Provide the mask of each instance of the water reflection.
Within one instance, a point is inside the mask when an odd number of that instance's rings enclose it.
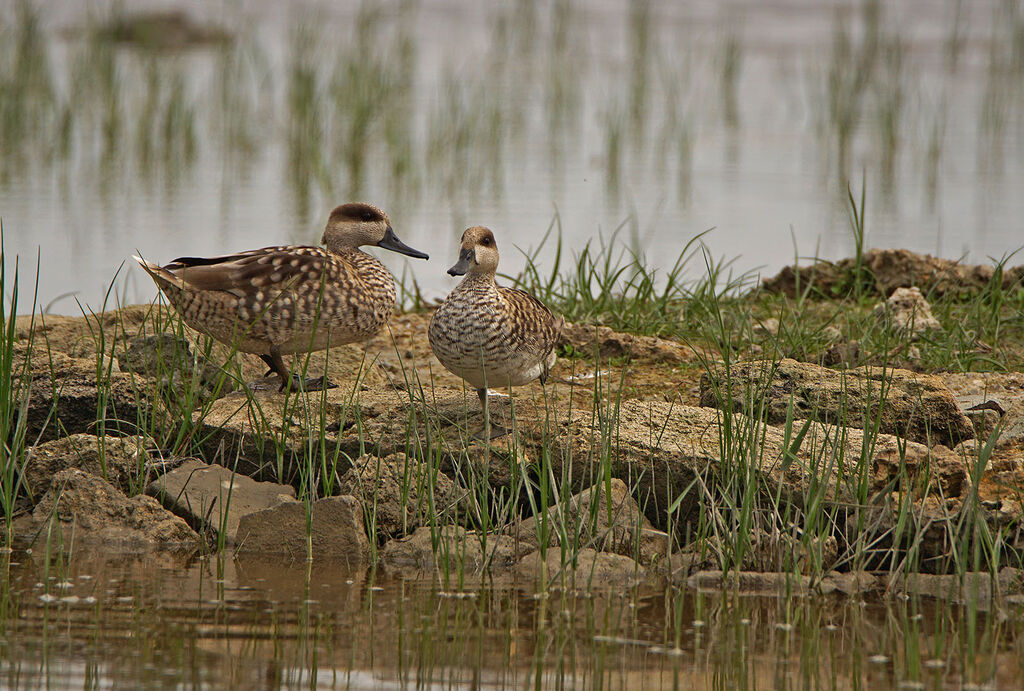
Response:
[[[363,197],[389,208],[404,237],[444,255],[466,225],[483,222],[514,236],[521,247],[537,246],[557,212],[569,246],[626,223],[634,229],[631,242],[657,265],[698,232],[715,227],[707,241],[715,255],[740,256],[735,268],[776,270],[797,252],[837,258],[852,249],[844,205],[848,180],[867,181],[869,246],[896,246],[982,261],[1017,248],[1023,179],[1024,5],[1010,1],[787,3],[533,0],[458,8],[434,1],[390,0],[345,7],[308,1],[284,11],[271,2],[193,7],[154,41],[151,27],[117,3],[83,6],[46,0],[16,0],[0,9],[0,196],[7,255],[42,253],[41,304],[69,291],[96,306],[120,263],[137,248],[150,258],[212,254],[285,241],[315,242],[327,210],[339,201]],[[415,279],[430,297],[451,287],[442,270],[416,266]],[[133,276],[118,291],[129,302],[151,298],[152,287]],[[522,259],[507,251],[506,270],[517,272]],[[52,308],[77,312],[66,298]],[[400,275],[403,259],[385,258]]]
[[[533,595],[531,584],[476,583],[461,591],[444,590],[427,575],[415,578],[318,562],[283,564],[278,560],[223,557],[182,559],[166,556],[125,557],[84,555],[45,561],[41,556],[16,553],[4,564],[8,578],[2,595],[0,661],[4,683],[12,687],[222,685],[268,688],[403,687],[414,684],[447,687],[512,686],[644,688],[691,686],[723,688],[784,687],[945,687],[969,683],[1003,688],[1012,686],[1021,674],[1021,620],[1016,610],[988,612],[985,607],[893,598],[863,602],[858,597],[745,596],[675,588],[577,594],[556,591]]]

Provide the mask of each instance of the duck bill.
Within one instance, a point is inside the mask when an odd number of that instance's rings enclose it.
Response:
[[[392,228],[388,225],[384,238],[376,244],[379,247],[409,256],[414,258],[429,259],[427,254],[412,248],[403,243],[394,232]]]
[[[474,252],[472,248],[461,250],[458,262],[447,271],[448,275],[457,276],[465,275],[470,269],[475,259]]]

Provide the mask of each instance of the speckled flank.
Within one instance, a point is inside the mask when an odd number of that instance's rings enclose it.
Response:
[[[392,274],[375,258],[356,249],[339,255],[318,247],[285,247],[266,248],[236,255],[233,261],[218,264],[218,269],[230,274],[233,285],[224,290],[197,288],[191,281],[193,274],[206,268],[173,263],[163,267],[182,279],[183,289],[158,280],[165,295],[189,325],[225,343],[236,343],[241,352],[268,353],[273,345],[282,354],[319,350],[329,346],[361,341],[371,337],[385,325],[394,308],[396,297]]]
[[[393,311],[396,298],[393,276],[379,260],[357,249],[359,245],[380,243],[387,233],[393,235],[387,217],[377,208],[364,204],[347,204],[334,210],[324,235],[327,248],[311,246],[275,246],[214,258],[183,257],[161,267],[139,260],[187,324],[243,352],[280,355],[309,351],[369,339],[385,325]]]
[[[472,262],[466,277],[452,292],[434,314],[428,332],[431,349],[446,368],[465,379],[469,385],[477,389],[491,387],[524,385],[545,374],[556,363],[554,349],[560,336],[562,325],[540,301],[525,292],[496,285],[494,275],[497,265],[497,252],[492,234],[485,229],[471,228],[464,234],[463,250],[472,249],[477,259]],[[488,237],[488,246],[478,246],[477,242]]]

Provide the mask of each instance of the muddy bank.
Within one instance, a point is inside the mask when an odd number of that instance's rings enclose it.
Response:
[[[872,249],[864,253],[859,264],[855,258],[848,258],[833,262],[818,260],[804,266],[787,266],[774,276],[763,280],[761,287],[765,292],[782,294],[792,298],[806,291],[827,297],[834,297],[848,294],[857,282],[871,294],[886,298],[899,288],[919,288],[926,296],[935,297],[976,294],[988,288],[997,277],[1003,289],[1008,290],[1020,286],[1024,280],[1024,266],[1005,267],[997,273],[997,267],[990,264],[968,264],[901,249]]]
[[[54,532],[123,549],[215,550],[376,563],[400,572],[441,569],[498,574],[513,580],[618,585],[659,578],[684,581],[699,570],[722,568],[812,574],[886,569],[909,557],[924,571],[947,572],[982,524],[1002,536],[1002,549],[1012,555],[1022,549],[1020,493],[1024,478],[1024,388],[1018,374],[926,374],[894,368],[835,370],[792,360],[715,361],[678,342],[582,324],[568,325],[553,383],[491,394],[492,415],[515,433],[487,444],[476,438],[483,425],[476,396],[437,363],[426,342],[429,315],[403,314],[365,347],[347,346],[297,362],[313,377],[325,371],[341,386],[325,392],[281,392],[255,356],[238,355],[174,326],[170,315],[150,306],[134,306],[84,319],[19,320],[14,371],[24,366],[27,438],[33,440],[18,471],[21,493],[15,526],[26,541]],[[744,528],[733,524],[721,508],[745,497],[762,516]],[[96,340],[97,328],[109,329],[110,338]]]

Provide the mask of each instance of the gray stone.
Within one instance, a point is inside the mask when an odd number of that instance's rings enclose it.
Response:
[[[129,498],[107,481],[77,469],[67,469],[57,473],[52,479],[50,488],[33,511],[33,518],[40,527],[40,534],[45,536],[47,524],[54,519],[62,535],[64,545],[77,544],[101,544],[106,547],[131,550],[157,548],[196,549],[200,543],[200,537],[183,520],[165,509],[152,497],[142,495]]]
[[[177,468],[152,482],[146,487],[146,493],[158,499],[169,509],[193,525],[217,535],[223,534],[226,544],[236,544],[239,521],[247,514],[273,507],[285,500],[295,499],[294,487],[268,482],[258,482],[244,475],[237,474],[222,466],[207,464],[195,459],[188,459]]]
[[[241,517],[237,532],[238,551],[280,555],[294,559],[317,558],[344,559],[351,563],[364,563],[369,560],[370,546],[365,529],[362,503],[350,494],[321,499],[313,503],[307,532],[307,505],[303,502],[286,502]]]

